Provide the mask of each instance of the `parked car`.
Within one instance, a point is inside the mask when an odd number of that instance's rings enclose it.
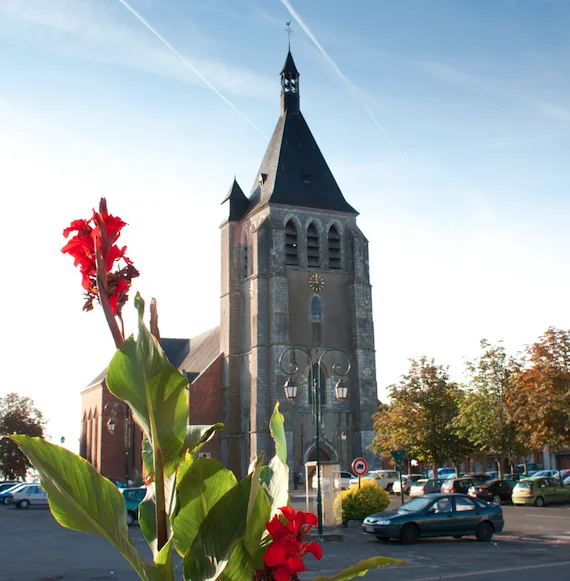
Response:
[[[340,482],[335,482],[336,488],[340,485],[340,490],[345,490],[351,486],[351,481],[355,480],[355,478],[358,483],[358,478],[353,474],[349,472],[345,471],[340,471]],[[313,489],[317,489],[318,485],[318,481],[316,471],[311,480],[311,485]],[[322,485],[328,484],[330,479],[326,478],[322,478]]]
[[[560,474],[562,481],[563,481],[570,476],[570,469],[562,469],[561,471],[560,469]]]
[[[441,486],[443,482],[442,480],[426,479],[420,479],[410,487],[409,492],[409,496],[414,497],[422,496],[428,494],[440,491]]]
[[[563,482],[566,486],[570,486],[570,475],[566,477]]]
[[[146,494],[146,487],[140,487],[138,488],[121,488],[121,491],[125,500],[127,512],[126,521],[127,525],[131,526],[134,522],[138,520],[138,512],[139,506]]]
[[[437,471],[437,478],[444,479],[453,477],[457,477],[457,473],[455,468],[449,467],[440,467]],[[424,473],[424,477],[428,479],[433,478],[433,470],[429,470]]]
[[[8,489],[13,487],[18,484],[22,484],[21,482],[13,481],[1,481],[0,484],[0,492],[2,492]]]
[[[422,478],[422,476],[417,474],[409,474],[405,475],[402,475],[402,486],[404,494],[409,494],[409,490],[412,485]],[[392,490],[396,495],[400,495],[401,491],[400,480],[398,479],[393,485]]]
[[[372,534],[379,539],[399,538],[405,544],[415,543],[420,537],[435,537],[450,536],[457,538],[468,535],[475,535],[478,541],[490,541],[494,533],[500,533],[505,525],[501,506],[486,503],[478,499],[463,495],[438,493],[412,499],[393,511],[374,514],[365,518],[362,525],[365,533]]]
[[[440,488],[440,492],[445,493],[454,493],[467,494],[469,489],[476,482],[470,478],[466,478],[452,479],[454,478],[444,480]]]
[[[463,476],[472,480],[476,483],[483,483],[495,479],[490,474],[486,473],[476,473],[471,472],[473,473],[467,473]]]
[[[9,494],[19,488],[26,485],[28,483],[21,483],[23,482],[15,484],[14,485],[8,488],[7,488],[0,492],[0,503],[4,504],[6,505],[10,503],[10,498]]]
[[[547,470],[541,470],[537,471],[532,474],[532,477],[544,477],[555,478],[560,479],[560,474],[558,470],[555,470],[549,469]]]
[[[519,464],[515,466],[515,473],[522,474],[530,474],[539,470],[539,468],[537,464],[533,463],[527,463],[526,467],[526,469],[524,464]]]
[[[14,505],[19,509],[27,509],[30,505],[37,506],[48,506],[48,497],[46,492],[41,487],[40,483],[27,483],[9,492],[9,503]]]
[[[527,476],[522,476],[519,474],[507,474],[503,475],[503,480],[507,480],[507,481],[515,483],[519,481],[522,477],[523,478]]]
[[[368,473],[364,478],[375,481],[377,486],[379,486],[390,492],[392,489],[393,485],[399,478],[399,473],[394,470],[373,470]],[[358,484],[358,478],[350,479],[350,485]]]
[[[534,505],[538,507],[553,503],[564,503],[570,501],[570,489],[558,480],[553,478],[531,477],[533,478],[524,479],[518,482],[513,489],[512,496],[512,500],[515,505]]]
[[[498,504],[502,502],[511,502],[512,491],[516,483],[514,481],[505,479],[497,479],[484,483],[474,484],[468,491],[469,496],[479,498],[488,502],[492,502]]]

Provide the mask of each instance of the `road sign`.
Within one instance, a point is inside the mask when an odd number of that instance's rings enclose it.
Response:
[[[352,466],[352,470],[355,475],[360,477],[365,475],[368,471],[368,466],[367,462],[364,458],[358,457],[353,461]]]
[[[400,450],[391,451],[392,458],[393,458],[398,468],[400,468],[400,467],[405,456],[407,451],[404,449]]]

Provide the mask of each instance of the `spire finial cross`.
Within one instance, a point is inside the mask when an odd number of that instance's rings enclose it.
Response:
[[[286,22],[286,26],[285,30],[288,35],[288,47],[290,51],[291,41],[291,36],[294,32],[291,27],[291,20],[290,20]]]

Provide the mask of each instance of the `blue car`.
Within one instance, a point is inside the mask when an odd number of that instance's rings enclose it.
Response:
[[[500,505],[491,504],[464,494],[452,494],[434,493],[412,499],[394,511],[373,514],[365,518],[362,526],[365,533],[374,535],[380,540],[396,538],[406,544],[414,543],[421,537],[441,537],[448,536],[456,538],[473,535],[480,541],[490,541],[493,534],[502,532],[504,525],[503,513]]]

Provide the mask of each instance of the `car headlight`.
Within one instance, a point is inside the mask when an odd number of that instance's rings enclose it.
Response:
[[[378,520],[377,519],[376,524],[382,526],[387,526],[391,524],[391,521],[387,520]]]

